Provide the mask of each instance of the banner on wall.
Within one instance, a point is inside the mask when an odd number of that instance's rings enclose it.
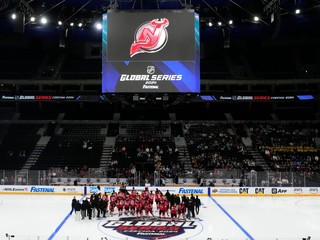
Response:
[[[211,196],[312,196],[312,195],[316,196],[320,196],[320,188],[318,187],[229,187],[223,188],[225,187],[211,187],[211,188],[210,192]]]

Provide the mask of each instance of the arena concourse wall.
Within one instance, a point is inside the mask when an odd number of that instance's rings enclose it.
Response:
[[[277,197],[282,196],[320,196],[320,187],[187,187],[181,186],[171,187],[156,187],[152,186],[148,189],[153,192],[158,189],[165,193],[169,190],[169,193],[174,194],[190,196],[191,194],[201,196],[210,196],[214,197],[225,196],[235,197],[242,196],[273,196]],[[110,194],[114,191],[118,192],[121,188],[117,186],[53,186],[11,185],[0,185],[0,194],[37,194],[60,195],[90,195],[98,192]],[[135,186],[134,188],[138,191],[142,191],[147,187],[141,186]],[[133,187],[127,185],[126,190],[131,191]]]

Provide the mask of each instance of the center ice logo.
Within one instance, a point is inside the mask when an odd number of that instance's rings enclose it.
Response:
[[[202,225],[198,221],[194,220],[190,221],[184,220],[178,220],[174,221],[170,218],[166,218],[142,219],[134,217],[125,217],[118,220],[109,220],[105,222],[100,225],[100,230],[110,235],[110,229],[116,231],[110,236],[115,237],[119,236],[116,233],[140,239],[154,240],[155,239],[166,239],[177,236],[182,235],[186,238],[197,235],[202,229]]]

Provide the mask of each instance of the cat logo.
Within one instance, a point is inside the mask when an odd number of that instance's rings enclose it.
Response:
[[[255,194],[264,194],[265,188],[255,188]]]
[[[239,188],[239,193],[242,194],[248,194],[249,192],[249,188]]]

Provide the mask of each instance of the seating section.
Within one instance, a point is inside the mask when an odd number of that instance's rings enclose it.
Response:
[[[9,125],[1,125],[1,133],[0,133],[3,138],[1,142],[0,149],[0,169],[13,169],[18,170],[22,168],[30,155],[34,147],[40,138],[40,134],[36,134],[43,125],[39,124],[13,124]]]
[[[32,170],[67,169],[79,173],[84,169],[100,168],[102,155],[107,164],[107,168],[103,170],[110,177],[133,177],[135,171],[150,173],[144,177],[152,181],[154,170],[159,170],[162,177],[173,178],[187,170],[193,172],[207,170],[212,173],[220,170],[235,171],[241,175],[252,170],[261,171],[265,169],[277,172],[295,172],[299,176],[313,177],[320,171],[319,150],[320,124],[312,123],[266,122],[228,122],[180,122],[170,123],[166,122],[120,123],[99,124],[95,123],[76,123],[72,121],[67,123],[52,122],[37,124],[28,123],[0,124],[0,170],[18,170],[22,168],[30,156],[42,134],[51,138],[36,161],[31,167]],[[187,145],[187,152],[179,153],[179,149],[175,144],[175,137],[185,138]],[[103,146],[107,136],[109,141],[116,139],[114,149]],[[193,169],[185,169],[186,161],[190,160]],[[111,153],[111,157],[107,158],[106,152]],[[250,144],[252,140],[252,148]]]
[[[160,170],[164,167],[167,166],[171,167],[178,164],[178,154],[175,146],[173,137],[168,133],[169,124],[127,124],[121,125],[121,132],[126,132],[126,134],[122,134],[117,137],[115,148],[112,155],[112,167],[127,168],[132,164],[136,165],[137,170]]]
[[[186,124],[185,127],[186,130],[185,137],[187,141],[189,154],[190,155],[193,167],[199,169],[224,169],[228,170],[237,169],[250,170],[255,168],[255,162],[246,149],[241,140],[240,136],[235,134],[230,126],[226,124],[216,124],[212,123],[208,124],[195,123],[193,124]]]
[[[311,174],[320,170],[320,163],[319,158],[320,154],[319,150],[316,146],[315,138],[319,137],[319,125],[297,124],[256,124],[251,126],[251,130],[252,132],[251,137],[254,144],[255,148],[260,150],[272,170],[277,171],[307,172]]]
[[[100,163],[102,152],[103,143],[105,139],[105,135],[101,133],[101,129],[106,127],[104,125],[96,124],[64,124],[60,126],[62,133],[53,135],[50,140],[45,149],[40,156],[38,162],[31,169],[47,169],[50,167],[58,167],[65,168],[66,166],[70,169],[76,169],[85,166],[89,168],[96,168],[100,167]]]

